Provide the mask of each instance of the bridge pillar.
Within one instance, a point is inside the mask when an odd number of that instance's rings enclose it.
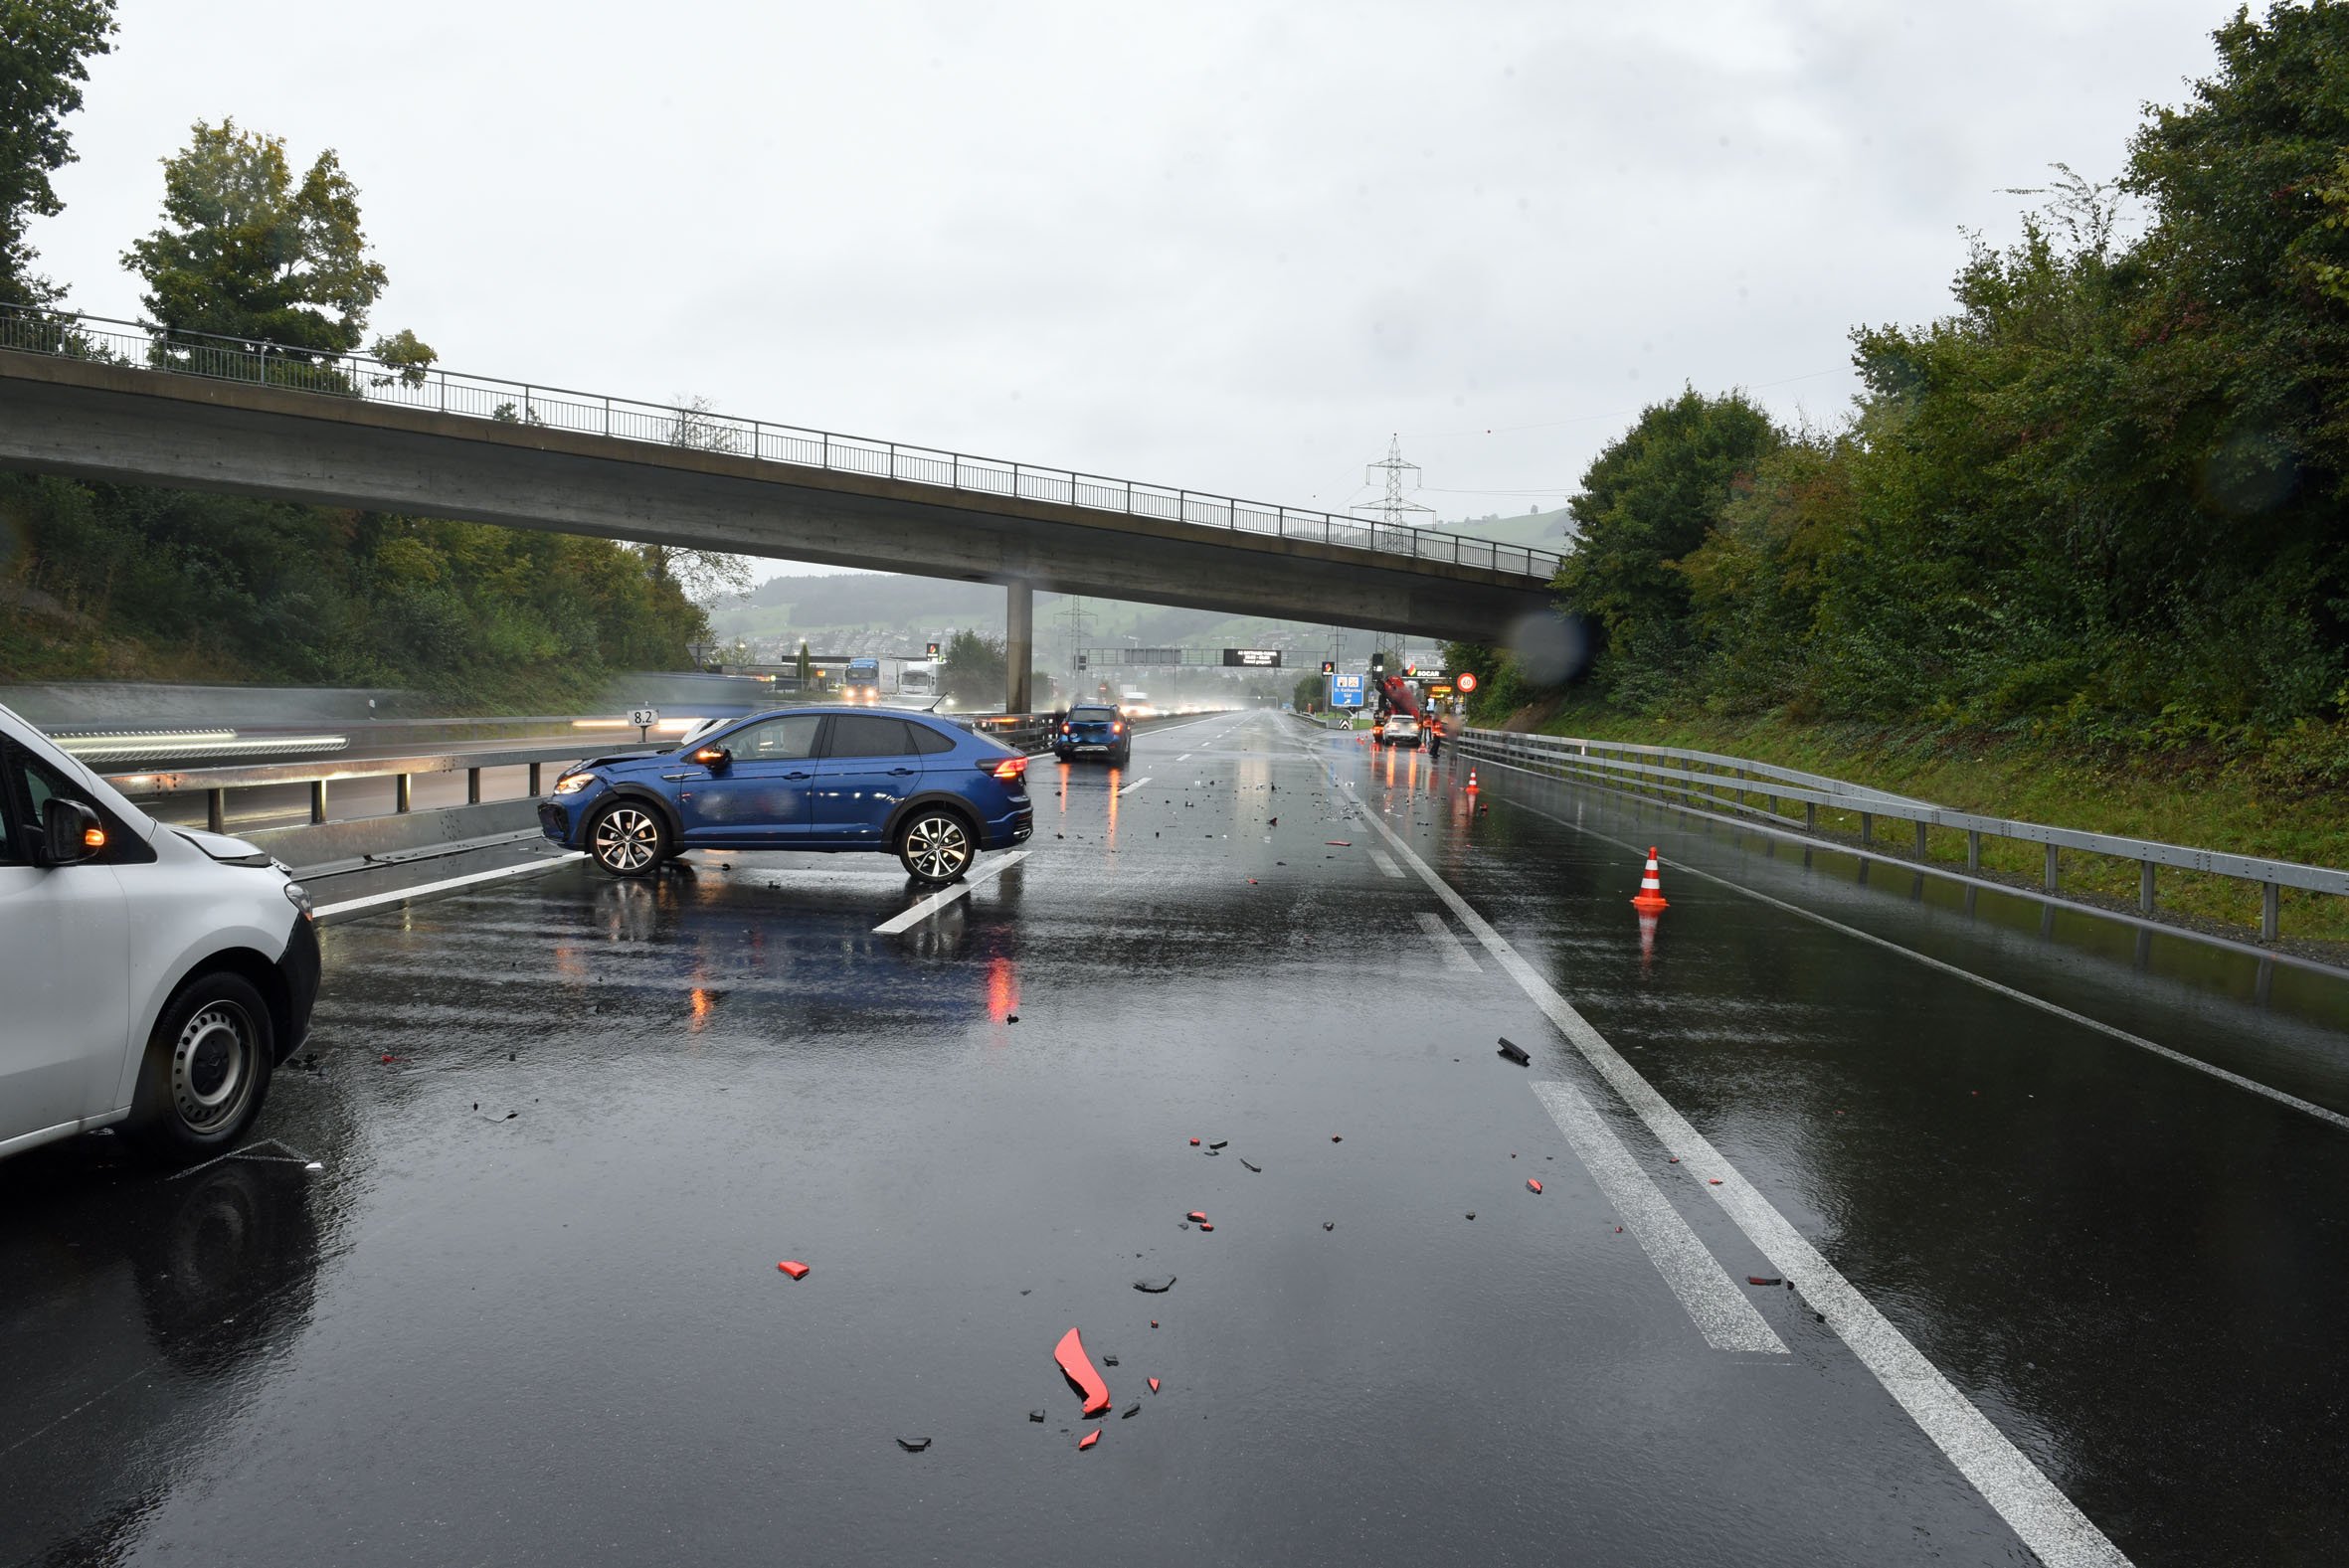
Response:
[[[1030,712],[1032,698],[1030,680],[1033,662],[1033,589],[1026,581],[1006,584],[1007,601],[1006,637],[1007,685],[1006,710],[1013,713]]]

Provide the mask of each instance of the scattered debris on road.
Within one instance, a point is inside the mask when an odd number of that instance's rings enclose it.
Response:
[[[1147,1294],[1163,1294],[1169,1291],[1175,1282],[1175,1276],[1170,1276],[1139,1279],[1134,1282],[1134,1289]],[[1072,1337],[1075,1331],[1071,1330]]]
[[[1544,1190],[1542,1184],[1537,1178],[1528,1178],[1527,1185],[1532,1192],[1538,1195]]]
[[[796,1281],[802,1279],[811,1272],[810,1266],[798,1261],[787,1260],[778,1263],[777,1269]]]
[[[1101,1435],[1101,1429],[1097,1428],[1090,1432],[1078,1443],[1077,1448],[1080,1452],[1089,1449],[1099,1442]]]
[[[1241,1165],[1252,1173],[1261,1173],[1261,1168],[1248,1161],[1243,1157],[1239,1157]]]
[[[1782,1285],[1784,1281],[1781,1277],[1754,1275],[1749,1275],[1746,1282],[1750,1285],[1760,1287],[1774,1287]]]
[[[919,1438],[908,1438],[900,1437],[895,1440],[906,1453],[921,1453],[930,1446],[932,1439],[927,1437]]]
[[[1530,1066],[1531,1058],[1529,1053],[1506,1037],[1500,1037],[1498,1054],[1521,1066]]]
[[[1078,1327],[1071,1327],[1056,1345],[1054,1353],[1056,1361],[1065,1375],[1084,1397],[1082,1413],[1090,1417],[1110,1408],[1111,1399],[1105,1383],[1085,1352]]]

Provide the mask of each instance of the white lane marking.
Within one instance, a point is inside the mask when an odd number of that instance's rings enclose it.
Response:
[[[2349,1117],[2058,1004],[1802,907],[1676,860],[1672,863],[1675,874],[1694,876],[1914,961],[2179,1065],[2210,1076],[2349,1131]],[[1568,821],[1545,810],[1512,801],[1513,805],[1638,854],[1641,847]]]
[[[1573,1086],[1558,1081],[1534,1081],[1531,1087],[1709,1343],[1716,1350],[1787,1353],[1787,1346],[1769,1326],[1742,1288],[1736,1285],[1590,1104]]]
[[[1008,852],[985,862],[965,879],[921,901],[895,917],[871,929],[874,934],[896,934],[906,930],[927,916],[966,896],[980,884],[1008,869],[1028,856],[1032,851],[1022,849]]]
[[[1177,757],[1175,761],[1179,762],[1189,760],[1193,754],[1185,753]]]
[[[1122,786],[1116,792],[1121,795],[1128,793],[1151,782],[1149,775],[1136,779]]]
[[[541,874],[585,858],[584,852],[570,851],[555,857],[463,875],[316,907],[313,917],[320,923],[334,922],[389,905],[512,877]]]
[[[1373,861],[1382,873],[1393,878],[1402,879],[1405,874],[1389,855],[1372,847],[1368,852]]]
[[[2059,1488],[1856,1289],[1507,942],[1360,800],[1350,782],[1342,784],[1360,818],[1388,841],[1645,1124],[1665,1147],[1709,1181],[1706,1190],[1849,1346],[1895,1399],[2049,1568],[2128,1568],[2129,1560]]]
[[[1480,967],[1458,939],[1443,922],[1441,916],[1430,912],[1420,912],[1415,916],[1418,922],[1448,967],[1469,972],[1482,972]]]

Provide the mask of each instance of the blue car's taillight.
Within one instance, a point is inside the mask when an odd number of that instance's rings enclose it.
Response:
[[[1015,784],[1022,782],[1027,766],[1027,759],[1023,757],[1014,757],[992,761],[980,761],[975,766],[981,771],[999,781]]]

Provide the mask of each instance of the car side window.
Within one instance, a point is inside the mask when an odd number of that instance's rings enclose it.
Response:
[[[835,759],[907,756],[914,754],[915,748],[906,721],[888,716],[859,714],[835,716],[826,756]]]
[[[19,865],[29,863],[32,857],[23,829],[26,824],[18,796],[18,788],[15,777],[15,757],[5,743],[0,743],[0,865]]]
[[[954,738],[923,723],[912,721],[905,721],[916,751],[923,755],[942,755],[953,751],[957,744]]]
[[[762,721],[736,732],[721,743],[731,751],[736,761],[781,761],[804,760],[813,757],[821,721],[820,715],[792,715]]]

